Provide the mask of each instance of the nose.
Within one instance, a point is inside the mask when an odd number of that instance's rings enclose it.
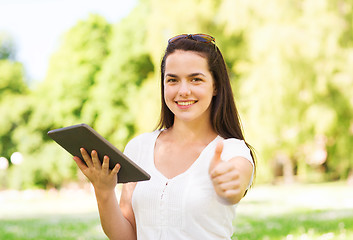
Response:
[[[179,89],[179,95],[182,96],[187,96],[191,94],[191,90],[189,84],[188,85],[187,81],[181,81]]]

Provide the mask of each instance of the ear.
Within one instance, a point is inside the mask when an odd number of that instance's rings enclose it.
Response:
[[[217,90],[215,86],[213,88],[213,96],[216,96],[217,94]]]

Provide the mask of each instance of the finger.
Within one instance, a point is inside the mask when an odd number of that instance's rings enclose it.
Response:
[[[224,192],[231,191],[235,191],[240,189],[240,182],[237,180],[232,180],[234,181],[229,181],[219,184],[218,187],[220,189]]]
[[[218,141],[218,142],[216,146],[214,157],[214,160],[217,161],[221,161],[221,156],[223,149],[223,140],[222,140]]]
[[[223,140],[220,140],[217,144],[215,150],[215,152],[210,164],[209,171],[210,173],[221,161],[222,163],[221,156],[223,149]]]
[[[80,158],[76,156],[73,157],[73,158],[79,168],[82,172],[86,170],[88,168],[81,159],[82,158]]]
[[[226,197],[224,198],[229,198],[227,199],[233,198],[239,195],[240,193],[240,189],[232,189],[230,190],[226,190],[223,195]]]
[[[104,156],[102,165],[102,169],[107,173],[109,172],[109,157],[108,156]]]
[[[229,162],[223,161],[221,163],[214,167],[210,174],[212,178],[214,178],[218,176],[233,172],[234,171],[235,171],[234,165]]]
[[[92,159],[91,158],[87,152],[84,148],[80,148],[80,151],[84,161],[88,167],[93,167]]]
[[[112,176],[117,175],[121,168],[121,166],[118,162],[111,171],[111,173],[110,173]]]
[[[211,175],[212,179],[212,181],[218,184],[224,183],[232,181],[237,180],[239,179],[239,175],[238,171],[233,170],[233,171],[228,172],[215,176]]]
[[[93,150],[92,150],[91,154],[93,165],[96,169],[101,169],[102,167],[102,165],[99,159],[97,151]]]

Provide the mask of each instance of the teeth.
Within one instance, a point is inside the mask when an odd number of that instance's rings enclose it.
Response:
[[[196,102],[194,101],[186,101],[182,102],[177,102],[179,105],[186,106],[190,105]]]

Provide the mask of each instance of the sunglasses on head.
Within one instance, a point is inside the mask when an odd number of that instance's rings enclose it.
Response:
[[[181,34],[169,39],[168,42],[169,44],[181,39],[189,39],[194,40],[199,42],[210,43],[212,42],[215,43],[215,38],[209,35],[205,34]]]

